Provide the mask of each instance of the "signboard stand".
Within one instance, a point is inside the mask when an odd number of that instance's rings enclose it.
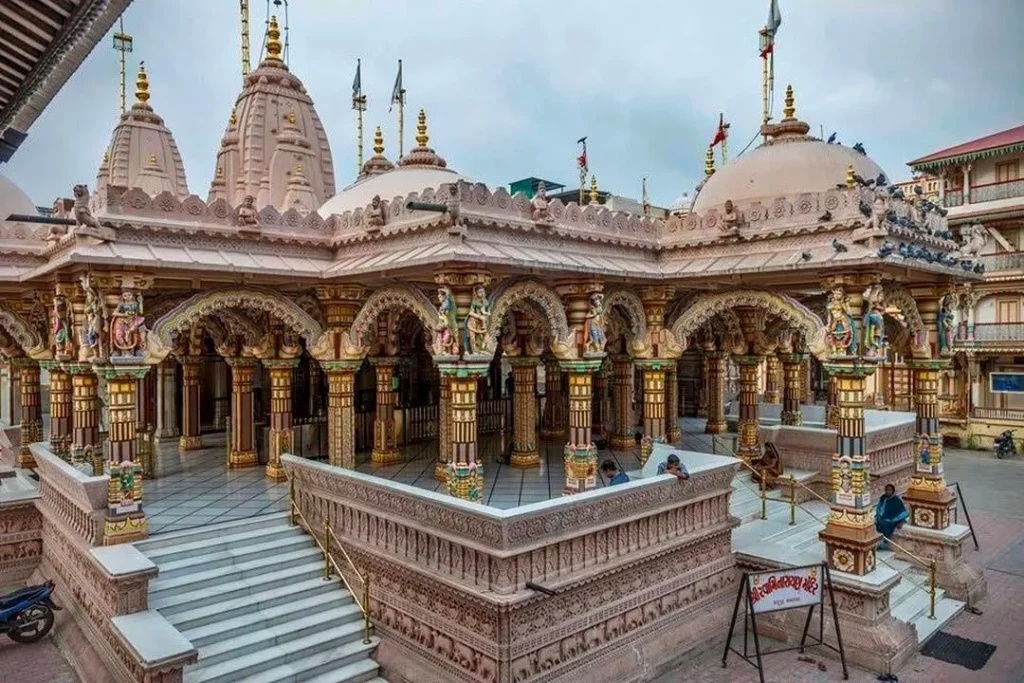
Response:
[[[831,578],[827,565],[823,563],[779,570],[743,573],[727,637],[721,665],[725,668],[730,651],[758,669],[760,682],[765,682],[762,658],[767,655],[796,650],[802,653],[808,647],[820,645],[839,653],[844,681],[849,678]],[[756,620],[758,614],[808,608],[807,615],[799,645],[765,651],[761,650]],[[826,588],[834,624],[837,647],[824,642],[825,598]],[[743,651],[733,647],[732,641],[742,602],[743,608]],[[808,637],[815,608],[818,607],[818,634]],[[752,654],[748,649],[748,639],[752,635],[754,650]]]

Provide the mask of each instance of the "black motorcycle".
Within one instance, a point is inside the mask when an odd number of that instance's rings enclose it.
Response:
[[[997,458],[1001,459],[1010,456],[1017,455],[1016,446],[1013,437],[1014,430],[1007,430],[994,439],[994,451]]]
[[[54,625],[54,611],[62,609],[53,603],[52,596],[55,586],[51,580],[42,585],[25,588],[0,598],[0,634],[5,634],[17,643],[25,644],[34,643],[46,636]]]

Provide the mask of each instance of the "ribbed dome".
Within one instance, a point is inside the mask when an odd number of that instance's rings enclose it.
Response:
[[[120,121],[113,131],[111,141],[97,174],[97,190],[107,184],[131,188],[140,188],[153,197],[167,190],[181,200],[189,196],[183,162],[171,132],[149,104],[150,95],[148,78],[144,66],[140,65],[136,83],[136,101],[130,109],[121,115]]]
[[[23,192],[19,186],[5,176],[0,175],[0,221],[6,220],[12,214],[33,216],[38,214],[36,207],[29,197]]]
[[[215,172],[209,195],[209,202],[222,198],[237,206],[249,195],[255,197],[257,210],[270,204],[282,212],[294,207],[303,212],[314,210],[335,193],[335,183],[332,159],[326,132],[310,98],[300,80],[290,72],[281,59],[280,34],[276,18],[271,17],[267,35],[266,59],[248,76],[245,87],[237,99],[218,153]]]
[[[730,162],[707,179],[693,204],[693,211],[700,213],[722,205],[728,200],[736,202],[822,192],[846,181],[847,167],[853,165],[854,172],[867,179],[873,179],[884,172],[873,160],[855,150],[839,144],[830,144],[808,135],[809,126],[795,118],[791,87],[787,91],[785,118],[777,124],[765,126],[762,130],[769,137],[768,142]]]

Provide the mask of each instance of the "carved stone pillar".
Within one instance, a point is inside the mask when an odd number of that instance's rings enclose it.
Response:
[[[42,441],[42,424],[40,378],[40,367],[37,361],[25,358],[20,358],[15,361],[19,372],[21,409],[21,439],[19,451],[16,460],[16,466],[24,468],[34,468],[36,465],[30,449],[30,444]]]
[[[602,360],[584,360],[580,361],[561,361],[562,368],[568,373],[569,393],[569,440],[564,449],[566,485],[564,491],[566,495],[577,493],[592,489],[596,486],[597,462],[597,452],[592,440],[592,382],[593,374],[600,366]]]
[[[92,364],[74,364],[65,366],[71,376],[72,390],[72,431],[71,460],[73,464],[91,463],[93,476],[103,475],[103,455],[100,440],[100,402],[98,392],[99,381]]]
[[[3,368],[3,372],[6,377],[6,382],[3,388],[4,394],[2,401],[3,413],[0,419],[7,424],[13,426],[19,425],[21,420],[20,399],[20,373],[15,359],[10,359]]]
[[[269,371],[271,404],[268,457],[268,463],[266,467],[266,478],[276,481],[283,481],[287,478],[280,461],[280,456],[285,453],[291,453],[293,449],[292,409],[293,405],[293,381],[294,369],[299,362],[294,359],[273,359],[262,361]]]
[[[727,353],[713,350],[706,355],[708,365],[706,377],[707,385],[707,418],[705,433],[712,434],[721,434],[726,432],[727,428],[725,417],[725,397],[726,367]]]
[[[447,481],[452,450],[451,445],[451,392],[450,375],[439,373],[438,437],[439,444],[438,459],[435,469],[434,478],[439,481]]]
[[[739,369],[739,410],[737,455],[748,462],[759,457],[761,453],[761,448],[759,440],[758,369],[763,359],[761,356],[734,356],[733,359]]]
[[[825,411],[826,427],[834,429],[838,427],[839,412],[838,409],[838,397],[837,382],[834,376],[826,377],[826,385],[827,389]]]
[[[641,368],[643,383],[643,410],[644,436],[648,437],[655,442],[665,442],[666,415],[665,394],[665,375],[666,369],[673,361],[654,359],[636,360],[636,365]]]
[[[939,426],[937,394],[942,370],[949,366],[949,362],[941,360],[915,360],[909,359],[905,362],[914,375],[915,402],[917,415],[914,441],[915,455],[915,472],[904,498],[910,509],[910,523],[916,526],[942,531],[951,524],[950,514],[956,503],[956,496],[947,489],[944,479],[943,450],[943,441]]]
[[[665,370],[665,404],[666,420],[665,435],[667,443],[676,443],[681,440],[682,436],[678,421],[679,415],[678,364],[674,362],[668,365]]]
[[[596,421],[593,427],[594,433],[598,434],[598,438],[603,439],[608,427],[608,381],[609,367],[607,363],[602,363],[601,367],[595,372],[593,382],[593,388],[595,407],[594,418]]]
[[[355,469],[355,414],[354,409],[355,377],[360,364],[358,361],[326,361],[321,364],[327,374],[328,384],[328,458],[331,465],[348,469]]]
[[[565,439],[566,421],[566,400],[562,390],[562,381],[561,370],[558,360],[548,356],[545,360],[545,398],[544,421],[541,436],[544,440],[559,441]]]
[[[781,362],[783,374],[783,407],[781,415],[781,424],[791,426],[798,426],[802,424],[801,404],[804,393],[803,383],[803,370],[805,366],[805,355],[798,353],[793,354],[784,354],[777,357]]]
[[[539,466],[540,460],[537,445],[537,418],[536,379],[537,357],[509,357],[513,379],[513,445],[510,462],[513,467],[526,468]]]
[[[450,451],[447,479],[449,494],[471,502],[483,502],[484,481],[483,466],[477,456],[477,390],[480,378],[488,376],[489,363],[445,363],[440,366],[442,376],[447,375],[450,393],[449,414],[450,438]]]
[[[838,417],[837,453],[832,458],[832,490],[831,513],[826,527],[818,536],[826,545],[826,559],[831,569],[863,576],[875,568],[875,550],[881,537],[875,529],[870,489],[870,465],[865,446],[864,398],[866,379],[875,369],[874,365],[838,361],[825,365],[825,370],[836,382]]]
[[[397,446],[394,413],[397,395],[393,385],[394,372],[398,362],[398,358],[386,357],[370,359],[375,371],[376,383],[376,412],[374,426],[374,444],[371,455],[372,462],[377,465],[383,465],[401,462],[401,456]]]
[[[254,397],[253,388],[255,377],[260,365],[257,359],[249,357],[230,357],[224,359],[230,368],[232,386],[230,410],[230,443],[228,457],[228,468],[254,467],[258,465],[258,456],[254,436]]]
[[[197,450],[202,448],[200,413],[201,371],[201,358],[197,356],[184,356],[179,358],[182,370],[182,423],[179,447],[181,451]]]
[[[175,438],[180,435],[178,424],[177,391],[178,393],[177,381],[176,364],[173,359],[167,358],[157,366],[157,390],[156,394],[157,408],[157,416],[156,435],[157,439],[166,439]]]
[[[72,432],[72,402],[71,379],[69,374],[55,363],[51,362],[49,366],[50,384],[50,441],[52,452],[66,461],[70,462],[70,455]]]
[[[765,366],[766,367],[764,401],[767,404],[779,404],[781,399],[780,392],[780,375],[781,373],[780,360],[776,354],[766,355]]]
[[[228,400],[228,367],[226,363],[214,362],[212,369],[214,402],[213,427],[216,429],[222,429],[226,427],[226,423],[230,410],[230,404]]]
[[[614,421],[614,430],[610,438],[610,447],[614,450],[633,450],[635,446],[632,397],[631,390],[634,372],[632,359],[628,356],[623,355],[612,357],[612,381],[613,401],[615,414]]]
[[[146,516],[142,509],[143,495],[143,468],[137,457],[137,436],[136,431],[138,419],[136,390],[138,382],[149,370],[149,366],[113,366],[103,368],[108,396],[109,425],[108,434],[110,459],[109,466],[108,508],[104,532],[104,546],[137,541],[148,537],[148,528]]]
[[[697,403],[696,416],[699,418],[708,418],[709,373],[710,359],[709,353],[705,351],[701,356],[701,378],[697,393]]]

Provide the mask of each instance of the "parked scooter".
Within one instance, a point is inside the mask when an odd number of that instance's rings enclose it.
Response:
[[[994,450],[996,457],[1001,459],[1005,457],[1016,455],[1016,446],[1013,437],[1014,430],[1007,430],[994,439]]]
[[[48,634],[54,623],[54,611],[62,609],[53,603],[52,596],[55,586],[51,580],[44,584],[26,588],[0,598],[0,634],[5,634],[17,643],[25,644],[34,643]]]

